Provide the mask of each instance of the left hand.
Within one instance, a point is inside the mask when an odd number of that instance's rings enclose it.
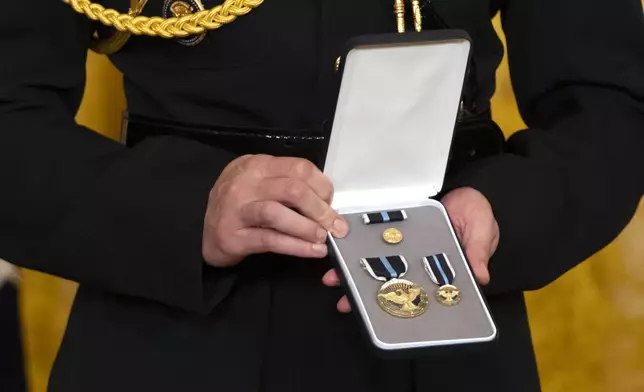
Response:
[[[490,280],[488,269],[488,262],[498,247],[500,232],[490,204],[483,194],[472,188],[458,188],[445,195],[441,201],[446,209],[458,237],[463,247],[473,272],[479,284],[484,285],[488,284]],[[322,279],[323,283],[330,287],[340,286],[340,281],[335,270],[331,268]],[[348,313],[351,309],[347,299],[345,295],[337,302],[337,310],[343,313]]]

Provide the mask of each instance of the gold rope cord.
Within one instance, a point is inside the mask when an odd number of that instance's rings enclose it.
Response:
[[[96,31],[90,45],[90,49],[95,52],[100,54],[111,55],[121,50],[128,42],[131,36],[129,32],[118,31],[109,37],[100,37],[97,31]],[[132,16],[139,16],[147,4],[148,0],[130,0],[130,8],[128,14]]]
[[[214,30],[224,25],[232,22],[238,17],[246,14],[263,3],[264,0],[225,0],[224,3],[209,10],[205,10],[178,18],[174,17],[165,19],[161,17],[134,16],[127,14],[122,14],[113,9],[106,9],[98,3],[93,3],[89,0],[62,0],[77,11],[93,20],[98,20],[105,25],[113,27],[122,32],[128,32],[135,35],[142,35],[157,36],[165,38],[181,38],[196,34],[200,34],[210,30]]]

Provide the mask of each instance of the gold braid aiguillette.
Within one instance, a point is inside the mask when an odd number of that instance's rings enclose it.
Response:
[[[122,49],[129,40],[132,34],[130,32],[117,30],[115,33],[108,37],[99,37],[98,32],[94,32],[94,35],[90,44],[90,49],[95,52],[101,54],[110,55],[115,53]],[[128,12],[128,16],[137,17],[142,13],[148,1],[149,0],[130,0],[130,7]]]
[[[100,4],[87,0],[62,0],[77,12],[85,15],[92,20],[100,21],[103,25],[113,27],[119,31],[126,32],[136,35],[158,36],[164,38],[184,38],[217,29],[226,24],[231,23],[241,16],[245,15],[262,4],[263,0],[224,0],[223,3],[208,10],[202,10],[193,14],[170,18],[139,16],[123,14],[113,9],[107,9]]]

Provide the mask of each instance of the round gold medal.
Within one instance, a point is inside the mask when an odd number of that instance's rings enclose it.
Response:
[[[383,233],[383,237],[384,241],[390,244],[396,244],[400,243],[403,239],[403,235],[401,231],[395,228],[388,228],[390,229],[386,229]]]
[[[404,318],[411,318],[419,316],[427,310],[428,306],[428,296],[423,287],[407,280],[401,279],[393,279],[383,284],[379,290],[377,296],[380,307],[386,312],[394,316]]]
[[[201,1],[202,0],[165,0],[162,13],[164,18],[167,19],[171,17],[180,18],[192,15],[205,9]],[[176,39],[180,44],[188,46],[195,46],[204,40],[206,33],[195,35],[191,35],[187,37]]]
[[[439,288],[436,293],[436,297],[438,301],[442,304],[446,306],[452,306],[457,305],[460,301],[461,297],[460,296],[460,290],[456,287],[452,285],[444,285]]]

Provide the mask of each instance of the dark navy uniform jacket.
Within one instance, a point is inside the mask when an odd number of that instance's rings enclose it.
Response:
[[[9,283],[5,283],[0,282],[0,347],[2,347],[2,351],[0,351],[0,390],[8,392],[26,392],[25,375],[23,364],[24,359],[22,351],[18,304],[18,289]]]
[[[129,148],[74,123],[74,118],[83,94],[86,54],[95,24],[58,0],[32,0],[19,12],[0,12],[0,256],[17,264],[71,279],[81,284],[50,382],[51,391],[222,391],[231,392],[262,391],[537,391],[539,385],[522,291],[541,288],[609,243],[631,219],[644,189],[644,24],[640,0],[601,2],[578,0],[438,0],[431,2],[448,27],[467,30],[473,40],[476,80],[472,110],[487,113],[503,48],[489,20],[500,10],[507,35],[512,80],[521,113],[529,128],[509,137],[502,153],[473,162],[448,175],[446,190],[466,185],[480,190],[491,202],[501,230],[500,245],[490,264],[491,282],[484,290],[501,335],[488,349],[424,359],[382,360],[370,354],[353,315],[339,315],[334,306],[343,290],[324,287],[319,280],[330,264],[327,260],[305,260],[269,255],[252,256],[233,269],[207,268],[201,255],[202,227],[208,194],[222,169],[240,153],[173,135],[151,137]],[[267,0],[259,8],[207,36],[201,44],[190,48],[162,38],[135,37],[110,60],[123,72],[129,112],[170,121],[321,132],[334,86],[334,62],[348,39],[356,35],[396,32],[391,0]],[[160,15],[163,0],[149,0],[144,15]],[[127,11],[129,0],[102,0],[103,5]],[[219,0],[204,0],[207,9],[217,5]]]

